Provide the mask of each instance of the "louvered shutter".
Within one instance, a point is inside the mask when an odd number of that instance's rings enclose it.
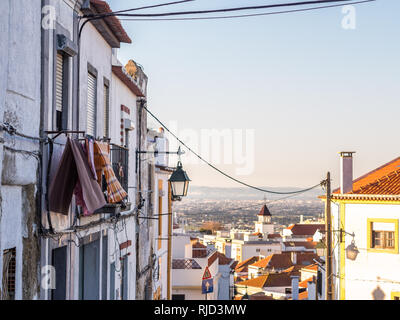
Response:
[[[89,73],[88,74],[88,88],[87,92],[88,96],[87,103],[87,128],[86,133],[94,137],[96,136],[96,99],[97,85],[97,81],[96,77]]]
[[[63,92],[63,55],[59,53],[57,53],[56,62],[56,110],[60,112],[62,112]]]
[[[110,138],[109,137],[109,87],[105,85],[104,86],[104,137]]]

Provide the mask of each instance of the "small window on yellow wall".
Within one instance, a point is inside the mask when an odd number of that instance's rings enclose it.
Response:
[[[368,250],[373,252],[398,253],[398,219],[382,219],[378,218],[376,219],[368,219],[367,224]]]
[[[391,295],[391,300],[400,300],[400,292],[392,292]]]

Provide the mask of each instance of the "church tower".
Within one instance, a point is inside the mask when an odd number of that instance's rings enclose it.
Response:
[[[259,221],[255,222],[255,232],[259,232],[263,234],[263,237],[265,237],[269,234],[275,233],[274,232],[274,226],[272,222],[272,216],[269,210],[265,204],[264,204],[257,216]]]

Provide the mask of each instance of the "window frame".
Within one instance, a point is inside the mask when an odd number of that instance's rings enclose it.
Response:
[[[398,291],[394,292],[396,291],[392,291],[391,294],[391,300],[400,300],[400,292]],[[396,299],[397,298],[399,299]]]
[[[379,252],[384,253],[399,254],[399,228],[398,219],[374,218],[367,218],[367,252]],[[394,248],[386,247],[385,248],[387,240],[386,233],[394,231],[373,230],[373,222],[382,223],[393,223],[395,228],[394,233]],[[381,234],[380,240],[384,243],[378,247],[374,246],[374,238],[375,240],[374,233],[379,232],[383,233],[383,237]]]

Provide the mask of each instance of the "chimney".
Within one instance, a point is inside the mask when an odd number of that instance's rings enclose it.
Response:
[[[353,191],[353,153],[356,153],[354,152],[346,152],[342,151],[344,152],[340,152],[341,161],[340,162],[340,193],[344,194]]]
[[[292,290],[292,300],[298,300],[299,294],[299,276],[291,276],[292,282],[291,280]]]
[[[291,254],[291,260],[294,265],[298,264],[297,263],[297,253],[294,251],[292,251]]]
[[[308,300],[316,300],[316,285],[313,281],[309,281],[307,285],[308,296]]]

